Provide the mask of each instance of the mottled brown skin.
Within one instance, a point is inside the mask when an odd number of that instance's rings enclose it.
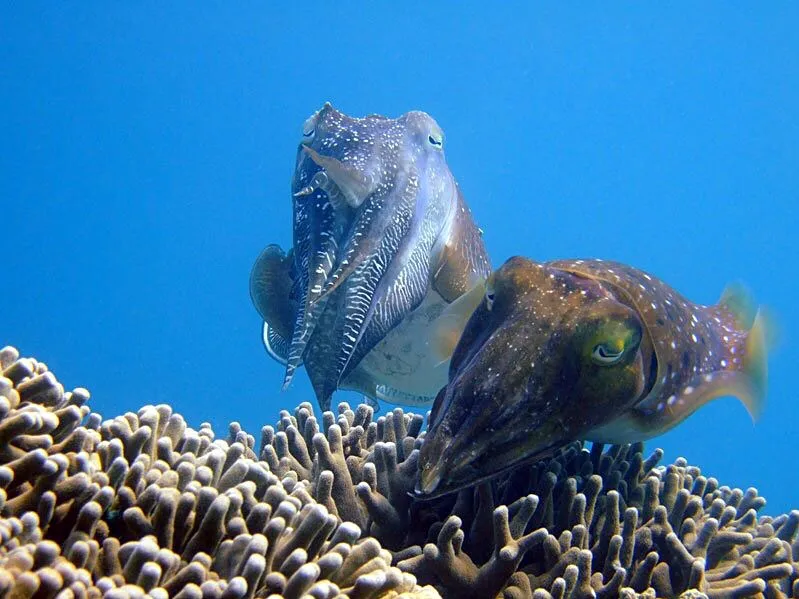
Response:
[[[451,359],[448,385],[440,391],[432,409],[428,432],[421,450],[417,495],[433,497],[466,487],[528,461],[543,458],[576,438],[621,443],[650,437],[677,424],[705,402],[721,394],[740,392],[742,379],[751,382],[744,353],[748,334],[735,326],[732,309],[723,304],[707,307],[690,303],[660,281],[640,271],[612,262],[580,260],[541,264],[516,256],[505,263],[486,283],[486,297],[472,315]]]

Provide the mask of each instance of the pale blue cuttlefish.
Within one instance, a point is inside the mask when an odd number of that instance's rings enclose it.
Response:
[[[563,260],[541,264],[518,256],[509,260],[486,281],[484,299],[472,314],[451,359],[449,381],[436,398],[420,453],[417,495],[430,498],[467,487],[528,462],[545,458],[571,441],[586,440],[604,443],[628,443],[647,439],[671,429],[709,401],[728,394],[740,398],[754,418],[761,412],[766,393],[768,321],[767,312],[755,312],[754,304],[739,287],[730,287],[715,306],[693,304],[666,284],[645,272],[623,264],[598,260]]]
[[[284,388],[290,383],[298,367],[304,364],[321,408],[328,410],[334,390],[352,389],[372,398],[408,405],[428,405],[447,380],[448,359],[471,311],[482,298],[482,283],[491,271],[482,236],[445,161],[443,131],[426,112],[409,112],[395,119],[372,115],[362,118],[348,117],[328,103],[304,123],[293,179],[293,248],[286,254],[276,244],[266,248],[252,268],[249,294],[264,320],[263,339],[269,354],[286,365]]]

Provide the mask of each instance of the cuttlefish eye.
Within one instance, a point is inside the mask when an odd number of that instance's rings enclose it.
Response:
[[[600,366],[612,366],[623,361],[629,354],[636,351],[641,341],[641,329],[639,324],[628,319],[609,319],[599,323],[594,327],[588,327],[591,332],[583,343],[585,355],[589,355],[592,362]]]
[[[434,147],[438,149],[443,148],[443,134],[440,132],[432,132],[428,137],[428,142]]]
[[[614,364],[620,360],[624,352],[624,346],[622,340],[617,340],[621,343],[602,343],[598,344],[593,348],[591,356],[593,361],[601,365],[610,365]]]
[[[304,124],[302,130],[302,135],[305,141],[313,139],[316,131],[316,119],[312,117],[307,120]]]
[[[495,299],[495,291],[492,285],[487,285],[485,295],[486,308],[491,312]]]

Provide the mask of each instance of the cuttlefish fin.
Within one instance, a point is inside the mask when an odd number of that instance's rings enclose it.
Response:
[[[381,408],[379,402],[373,397],[367,394],[362,394],[362,399],[365,404],[372,408],[373,412],[376,414],[380,412]]]
[[[459,341],[465,327],[472,314],[484,299],[486,286],[485,279],[481,278],[472,288],[445,307],[441,314],[431,323],[430,342],[433,356],[438,366],[450,359]]]
[[[347,378],[347,382],[340,388],[361,393],[365,402],[377,412],[380,410],[378,399],[392,404],[416,407],[425,407],[432,404],[435,397],[415,394],[403,391],[382,383],[377,383],[368,375],[355,375]]]
[[[305,151],[315,163],[324,169],[327,175],[336,185],[350,207],[357,209],[371,192],[371,183],[368,177],[354,167],[344,163],[333,157],[323,156],[309,146],[304,146]]]
[[[267,322],[263,322],[262,339],[265,348],[270,357],[284,365],[288,364],[289,342],[278,333]]]
[[[266,247],[256,260],[251,271],[249,282],[249,290],[252,303],[265,322],[262,335],[268,353],[275,359],[284,363],[288,345],[286,341],[291,335],[296,308],[296,302],[292,297],[293,280],[290,273],[294,262],[291,250],[287,256],[279,246],[274,244]]]
[[[376,384],[372,377],[362,372],[353,373],[341,384],[340,389],[351,391],[361,394],[363,403],[369,405],[377,414],[380,410],[380,405],[377,397]]]
[[[586,438],[592,441],[611,443],[625,443],[648,439],[666,432],[680,423],[702,406],[719,397],[734,396],[744,405],[754,423],[762,413],[765,403],[767,388],[767,357],[768,319],[759,311],[748,333],[741,368],[737,370],[720,370],[695,377],[676,394],[666,398],[653,398],[643,402],[613,421],[591,431]]]
[[[487,276],[491,269],[485,256],[481,229],[476,227],[459,189],[456,189],[455,214],[450,227],[445,231],[442,245],[438,251],[437,261],[431,285],[447,302],[452,302],[473,287],[481,277]]]
[[[779,333],[779,327],[773,313],[766,307],[758,307],[753,297],[746,287],[740,283],[733,283],[726,287],[716,307],[729,312],[737,329],[744,330],[748,328],[741,368],[737,373],[741,380],[742,392],[736,395],[744,404],[753,420],[756,421],[763,412],[767,390],[767,357],[769,352],[776,344]]]
[[[750,327],[757,313],[757,305],[748,289],[741,282],[735,282],[727,285],[715,307],[728,312],[731,317],[736,328],[743,329]]]

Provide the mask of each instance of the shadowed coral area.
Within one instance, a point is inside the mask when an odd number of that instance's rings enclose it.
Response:
[[[293,413],[282,411],[277,425],[262,428],[260,446],[234,422],[226,439],[218,439],[206,423],[194,431],[167,405],[151,406],[106,421],[89,409],[86,389],[65,392],[46,365],[6,347],[0,355],[0,597],[194,597],[379,598],[431,599],[435,597],[513,598],[656,597],[799,597],[799,511],[774,517],[758,515],[766,501],[754,490],[729,489],[681,460],[663,468],[659,449],[646,458],[641,444],[607,447],[572,444],[550,460],[523,467],[500,479],[425,503],[412,498],[424,418],[398,409],[376,420],[370,407],[343,404],[317,421],[310,404],[301,404]]]

